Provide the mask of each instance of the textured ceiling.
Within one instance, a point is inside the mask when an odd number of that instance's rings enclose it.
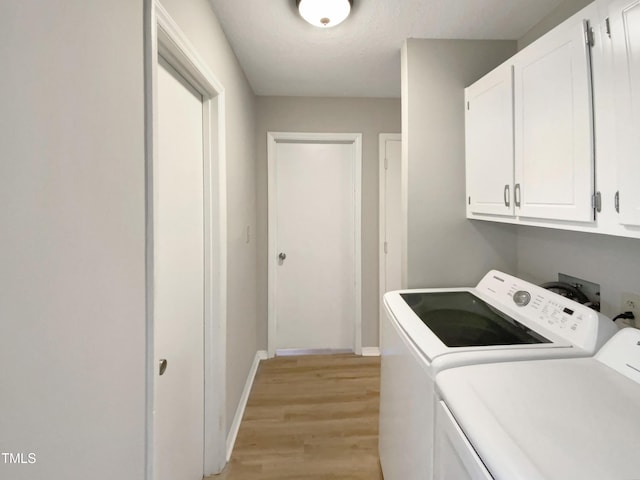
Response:
[[[400,51],[403,41],[408,38],[457,39],[519,39],[532,27],[563,2],[560,0],[355,0],[351,15],[345,22],[333,28],[321,29],[309,25],[298,15],[294,0],[209,0],[254,90],[257,95],[379,97],[400,97]]]

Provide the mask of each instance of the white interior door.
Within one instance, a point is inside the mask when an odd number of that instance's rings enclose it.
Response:
[[[154,275],[155,289],[154,344],[156,367],[163,358],[168,362],[163,376],[156,370],[155,385],[154,432],[154,458],[155,480],[200,480],[203,476],[204,390],[203,283],[204,279],[203,132],[203,114],[202,97],[173,69],[160,58],[158,66],[157,92],[158,116],[158,159],[154,173],[155,202],[154,231]]]
[[[275,327],[275,349],[354,349],[354,326],[357,314],[356,295],[356,252],[355,147],[353,143],[303,142],[277,142],[271,160],[275,191],[271,197],[274,201],[271,229],[275,232],[275,270],[272,280],[276,283],[270,287],[274,293],[274,322],[270,322],[270,328]]]
[[[400,134],[382,134],[380,143],[382,167],[380,174],[381,178],[380,188],[381,202],[381,217],[380,221],[382,246],[380,260],[380,314],[383,315],[382,304],[382,296],[386,291],[398,290],[402,288],[402,270],[401,266],[402,244],[402,214],[401,191],[401,148],[402,144]]]

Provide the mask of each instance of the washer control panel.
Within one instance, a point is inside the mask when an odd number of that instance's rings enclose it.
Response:
[[[532,309],[538,312],[537,318],[541,323],[560,330],[568,329],[572,331],[577,331],[583,325],[585,316],[590,312],[583,313],[582,309],[587,308],[567,299],[546,298],[540,295],[536,295],[531,305]],[[573,305],[567,305],[570,301]],[[597,317],[597,314],[593,316]]]
[[[533,328],[538,325],[579,347],[595,352],[595,349],[615,332],[615,325],[608,319],[592,309],[538,286],[501,272],[491,271],[478,284],[477,289],[491,298],[492,302],[507,314]]]

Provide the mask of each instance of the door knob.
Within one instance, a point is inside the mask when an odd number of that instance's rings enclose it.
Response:
[[[159,375],[163,375],[165,373],[167,366],[168,363],[166,359],[161,359],[159,362]]]
[[[286,259],[286,254],[282,252],[278,255],[278,257],[281,263],[282,262]]]

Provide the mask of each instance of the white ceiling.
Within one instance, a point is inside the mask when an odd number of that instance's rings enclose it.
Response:
[[[311,26],[300,17],[295,6],[295,0],[209,0],[254,90],[257,95],[379,97],[400,97],[400,50],[403,41],[408,38],[457,39],[519,39],[532,27],[564,1],[562,0],[355,0],[351,15],[345,22],[333,28],[321,29]]]

